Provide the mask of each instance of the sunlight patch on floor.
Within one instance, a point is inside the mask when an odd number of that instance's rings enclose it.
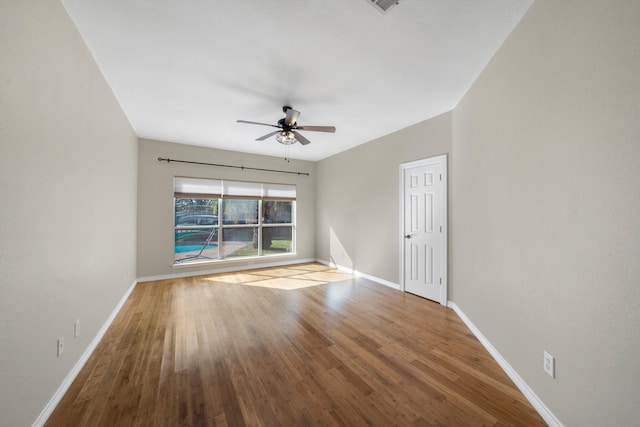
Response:
[[[288,266],[287,268],[292,270],[315,271],[331,271],[336,269],[329,266],[317,263],[308,263],[306,264],[301,264]]]
[[[303,274],[299,274],[292,277],[295,278],[310,280],[316,280],[320,281],[333,282],[353,279],[355,276],[351,274],[338,271],[339,270],[332,270],[328,271],[324,271],[314,272]]]
[[[237,284],[250,286],[290,290],[322,285],[332,282],[354,279],[353,275],[322,264],[314,263],[310,263],[281,267],[276,267],[237,272],[233,273],[223,273],[210,276],[205,278],[206,281],[232,284]]]
[[[252,274],[270,277],[285,277],[294,275],[300,273],[300,271],[287,268],[272,268],[268,269],[253,271]]]
[[[245,283],[241,283],[246,286],[250,286],[270,288],[274,288],[286,290],[290,290],[322,285],[328,282],[290,278],[286,278],[278,277],[280,278],[275,278]]]
[[[217,275],[205,278],[205,280],[216,282],[233,283],[238,283],[251,282],[260,280],[264,280],[264,276],[260,275],[256,275],[247,273],[231,273],[229,274]]]

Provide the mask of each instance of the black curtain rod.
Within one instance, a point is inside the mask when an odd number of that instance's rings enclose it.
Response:
[[[310,173],[278,170],[259,168],[248,167],[242,166],[229,165],[209,163],[191,161],[177,160],[168,158],[164,158],[158,157],[158,161],[166,161],[167,163],[174,162],[192,164],[212,166],[232,168],[240,169],[245,170],[249,170],[269,172],[281,173],[310,176]]]

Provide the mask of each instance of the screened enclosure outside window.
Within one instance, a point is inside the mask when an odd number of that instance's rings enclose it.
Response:
[[[175,261],[182,260],[183,262],[194,259],[219,259],[218,244],[218,213],[219,199],[205,198],[176,198],[174,203],[175,209],[174,243]]]
[[[240,224],[258,224],[258,210],[259,200],[247,200],[225,199],[223,206],[223,224],[227,225]]]
[[[247,257],[274,256],[295,253],[295,209],[296,189],[295,185],[247,182],[175,177],[174,182],[174,264],[180,264]]]

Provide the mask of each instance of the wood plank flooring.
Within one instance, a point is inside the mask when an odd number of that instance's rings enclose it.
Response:
[[[430,302],[315,263],[138,284],[105,336],[45,425],[50,426],[513,426],[545,425],[543,420],[452,310]]]

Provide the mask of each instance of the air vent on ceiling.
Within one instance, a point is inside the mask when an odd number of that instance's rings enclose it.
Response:
[[[384,14],[388,12],[390,9],[399,4],[399,0],[365,0],[372,5],[375,9]]]

